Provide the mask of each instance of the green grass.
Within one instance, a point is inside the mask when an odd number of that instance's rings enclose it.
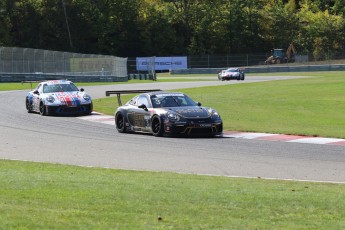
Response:
[[[187,94],[197,101],[201,102],[205,106],[209,106],[218,110],[222,117],[225,130],[238,131],[264,132],[316,136],[345,138],[345,129],[339,127],[345,127],[345,78],[342,74],[326,73],[324,77],[319,77],[302,79],[264,82],[260,83],[240,84],[177,90]],[[94,101],[94,109],[105,114],[114,114],[117,105],[116,98],[105,98]],[[122,98],[123,103],[130,99],[134,95],[124,95]]]
[[[169,173],[143,172],[69,166],[0,160],[0,229],[164,229],[345,229],[345,184],[330,184],[252,179],[246,179],[189,175],[184,175]]]

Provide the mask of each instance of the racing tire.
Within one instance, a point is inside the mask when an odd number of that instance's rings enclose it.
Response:
[[[126,123],[125,118],[121,112],[120,112],[115,115],[115,124],[116,128],[119,133],[126,133]]]
[[[41,100],[39,107],[39,111],[40,115],[44,116],[48,116],[49,115],[49,111],[47,107],[46,107],[42,101]]]
[[[245,80],[245,75],[243,74],[242,73],[241,78],[242,81]]]
[[[26,98],[26,102],[25,105],[26,103],[26,108],[28,113],[32,113],[32,105],[28,99],[29,98]]]
[[[152,119],[151,126],[152,130],[152,134],[157,137],[159,137],[163,135],[163,129],[164,131],[163,123],[159,116],[154,116]]]

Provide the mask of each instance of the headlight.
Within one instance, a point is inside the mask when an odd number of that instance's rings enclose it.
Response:
[[[168,119],[174,121],[178,121],[180,118],[177,114],[169,112],[167,115]]]
[[[89,95],[85,94],[84,94],[83,98],[85,99],[83,100],[90,101],[91,99],[91,97]]]
[[[208,108],[208,111],[209,115],[216,117],[220,117],[219,113],[215,110],[211,109],[213,108]]]
[[[56,99],[52,96],[48,96],[46,99],[48,102],[53,103],[55,100]]]

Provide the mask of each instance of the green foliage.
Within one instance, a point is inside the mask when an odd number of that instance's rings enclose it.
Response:
[[[108,54],[120,56],[150,56],[215,54],[228,53],[234,54],[266,52],[274,47],[287,48],[290,43],[294,43],[299,51],[312,52],[317,59],[329,58],[333,52],[344,49],[345,37],[345,25],[344,21],[345,5],[344,0],[335,0],[331,1],[321,0],[314,1],[306,0],[261,0],[257,1],[247,0],[137,0],[110,1],[106,0],[93,1],[79,0],[27,0],[19,1],[8,0],[0,2],[0,45],[67,51]],[[67,25],[69,26],[72,46],[69,41],[69,37]],[[66,10],[65,16],[63,4]]]
[[[332,52],[342,49],[345,37],[344,36],[345,20],[342,16],[334,15],[330,14],[328,10],[322,11],[319,10],[315,3],[311,3],[307,1],[303,3],[300,11],[298,15],[302,23],[302,25],[299,31],[298,39],[298,43],[306,50],[313,52],[315,60],[322,60],[326,59],[331,58]]]

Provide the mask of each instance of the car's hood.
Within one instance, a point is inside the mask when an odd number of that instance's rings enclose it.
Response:
[[[46,98],[50,97],[54,97],[55,98],[55,102],[54,100],[53,104],[60,103],[69,106],[74,106],[78,105],[82,102],[84,101],[83,97],[85,93],[83,92],[75,91],[71,91],[73,92],[61,92],[49,93],[45,93],[44,96]]]
[[[203,118],[210,117],[210,113],[209,112],[206,108],[197,106],[187,106],[185,107],[172,107],[168,109],[173,111],[179,115],[183,117],[190,118]]]

